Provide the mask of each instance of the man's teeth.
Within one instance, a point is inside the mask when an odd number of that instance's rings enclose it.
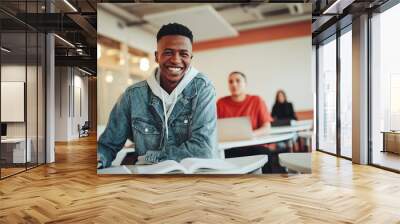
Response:
[[[182,70],[182,68],[170,67],[168,69],[173,72],[178,72]]]

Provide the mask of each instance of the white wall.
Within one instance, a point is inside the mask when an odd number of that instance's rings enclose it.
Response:
[[[311,36],[306,37],[296,38],[283,40],[229,47],[204,51],[194,52],[194,57],[192,62],[195,67],[208,75],[215,85],[218,98],[229,94],[228,83],[227,79],[230,72],[236,70],[243,72],[247,76],[248,82],[248,93],[262,96],[266,102],[269,110],[272,110],[276,92],[279,88],[285,90],[289,101],[293,102],[296,111],[309,110],[313,110],[313,93],[311,65]]]
[[[88,119],[88,81],[87,77],[83,77],[81,72],[70,67],[56,67],[56,80],[55,87],[56,85],[55,98],[55,141],[67,141],[79,138],[78,137],[78,124],[83,125]],[[76,105],[82,105],[82,114],[80,114],[79,107]],[[79,88],[80,90],[81,97],[77,97],[79,93],[78,92]]]

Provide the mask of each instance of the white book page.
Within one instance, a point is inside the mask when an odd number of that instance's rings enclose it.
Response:
[[[174,171],[179,171],[185,174],[186,170],[182,165],[181,165],[175,161],[171,160],[167,160],[156,164],[148,165],[139,165],[135,166],[132,168],[133,173],[142,174],[163,174],[168,173]]]
[[[97,174],[132,174],[131,170],[127,167],[123,165],[124,166],[118,166],[106,168],[97,170]]]
[[[221,170],[231,170],[237,168],[234,164],[222,159],[211,159],[191,158],[188,158],[181,160],[180,164],[187,169],[187,173],[196,173],[197,171],[201,172],[200,169],[204,169]]]

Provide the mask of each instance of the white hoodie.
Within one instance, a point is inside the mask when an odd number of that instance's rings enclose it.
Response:
[[[166,135],[168,139],[168,119],[170,116],[177,101],[178,97],[182,92],[185,88],[199,72],[198,70],[191,66],[185,73],[182,79],[173,91],[169,94],[161,87],[160,82],[160,70],[159,68],[146,80],[153,94],[160,98],[162,100],[163,104],[164,118],[166,130]]]

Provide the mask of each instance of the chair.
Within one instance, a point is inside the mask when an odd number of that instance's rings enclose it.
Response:
[[[89,121],[85,121],[85,122],[81,127],[78,123],[78,128],[79,138],[83,137],[87,137],[89,135],[89,131],[90,127]]]

